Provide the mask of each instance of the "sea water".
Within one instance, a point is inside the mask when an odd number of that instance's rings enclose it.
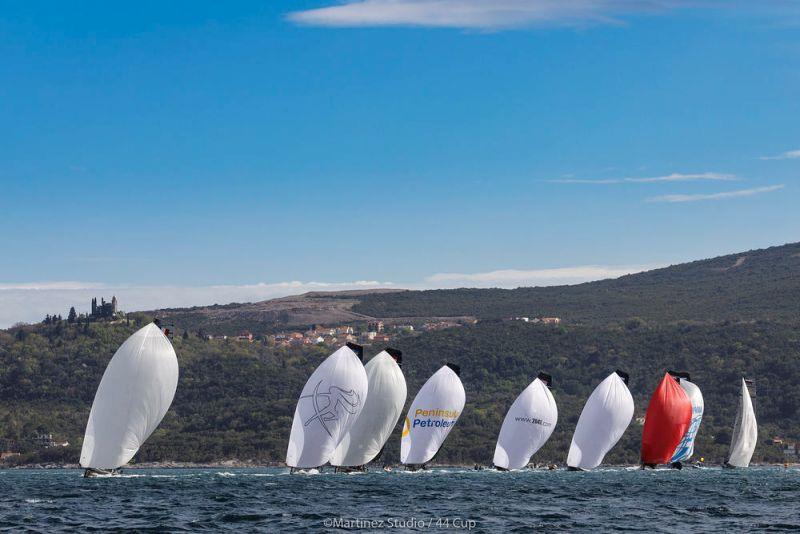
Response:
[[[301,532],[334,530],[397,531],[462,530],[476,532],[527,532],[533,529],[580,531],[626,530],[648,532],[702,531],[719,532],[747,529],[800,530],[800,469],[767,467],[727,471],[719,468],[643,471],[631,468],[600,469],[590,472],[532,470],[513,473],[434,468],[428,471],[412,473],[402,471],[338,474],[324,470],[316,474],[289,474],[286,469],[179,469],[127,470],[119,477],[84,479],[80,470],[0,470],[0,529],[11,531],[28,529],[41,532],[118,529],[176,531],[225,531]]]

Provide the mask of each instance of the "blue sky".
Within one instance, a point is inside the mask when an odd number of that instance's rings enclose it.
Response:
[[[547,0],[370,0],[353,2],[79,2],[4,2],[0,14],[0,251],[0,326],[83,301],[89,294],[121,293],[124,309],[249,300],[319,288],[372,287],[376,282],[402,287],[503,286],[572,282],[798,240],[800,227],[800,10],[794,2],[753,3],[625,0],[581,0],[568,4]]]

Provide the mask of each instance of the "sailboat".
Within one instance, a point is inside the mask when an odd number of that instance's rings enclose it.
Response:
[[[641,456],[642,467],[654,467],[659,464],[666,464],[670,462],[676,449],[688,430],[692,420],[692,404],[687,394],[675,378],[666,372],[651,398],[646,414],[642,437]]]
[[[329,461],[338,445],[356,421],[363,408],[368,392],[368,382],[366,373],[361,361],[363,357],[363,348],[353,343],[347,343],[324,360],[311,375],[301,393],[295,410],[287,452],[286,463],[292,470],[320,468]]]
[[[605,456],[616,444],[622,436],[632,420],[634,411],[634,402],[628,387],[629,375],[623,371],[617,370],[602,381],[590,395],[580,415],[570,447],[567,460],[569,470],[586,470],[595,468],[601,464]]]
[[[365,366],[369,392],[362,411],[353,425],[336,448],[329,462],[340,471],[366,471],[366,465],[373,460],[382,452],[389,437],[400,417],[407,397],[407,385],[400,366],[402,362],[402,352],[391,348],[387,348],[371,359]]]
[[[81,452],[80,463],[85,469],[84,476],[89,477],[116,474],[120,468],[129,462],[160,423],[172,403],[177,387],[179,371],[176,354],[171,343],[158,326],[152,323],[132,334],[119,348],[110,361],[103,375],[96,393],[89,417]]]
[[[757,443],[758,434],[756,418],[753,405],[747,385],[747,381],[742,378],[741,393],[732,438],[731,445],[728,457],[725,463],[725,467],[732,467],[745,468],[749,466],[753,454]]]
[[[670,461],[673,468],[682,469],[682,463],[689,460],[693,454],[695,441],[701,422],[704,410],[704,400],[699,387],[692,382],[688,373],[670,371],[669,373],[678,380],[680,385],[688,396],[692,406],[692,413],[690,425],[686,433],[677,447]]]
[[[549,439],[556,425],[558,416],[556,403],[550,389],[552,382],[552,376],[541,372],[522,392],[511,405],[502,425],[496,446],[493,462],[495,467],[501,470],[519,470],[526,466],[532,457]]]
[[[456,364],[447,363],[429,378],[413,400],[405,420],[401,441],[401,461],[410,470],[422,469],[436,455],[461,414],[465,403],[465,390],[459,377],[460,369]]]

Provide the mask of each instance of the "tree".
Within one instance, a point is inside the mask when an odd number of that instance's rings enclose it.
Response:
[[[77,318],[77,314],[75,308],[71,307],[68,315],[68,319],[67,320],[69,324],[71,324],[75,323]]]
[[[183,340],[187,340],[189,339],[189,335],[188,330],[184,330],[182,337]]]

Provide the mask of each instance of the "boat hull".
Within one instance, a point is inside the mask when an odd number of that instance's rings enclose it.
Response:
[[[98,478],[118,476],[121,474],[122,470],[120,469],[104,469],[86,468],[83,477],[86,478]]]

